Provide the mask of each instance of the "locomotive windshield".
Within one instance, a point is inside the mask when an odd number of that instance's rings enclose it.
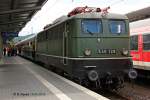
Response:
[[[82,29],[83,33],[88,34],[94,35],[93,34],[102,32],[102,24],[100,20],[83,20],[82,23]]]
[[[125,22],[124,21],[112,20],[108,22],[110,23],[109,24],[110,32],[114,34],[118,34],[125,33]]]

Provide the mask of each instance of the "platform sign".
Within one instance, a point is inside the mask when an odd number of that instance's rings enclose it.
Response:
[[[6,44],[7,42],[5,41],[9,41],[15,37],[18,37],[18,33],[16,32],[1,32],[2,37],[3,39],[3,43]]]
[[[18,33],[16,32],[2,32],[2,37],[18,37]]]

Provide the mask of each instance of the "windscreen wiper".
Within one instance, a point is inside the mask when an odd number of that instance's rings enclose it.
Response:
[[[91,35],[95,34],[93,33],[89,30],[87,28],[87,32]]]

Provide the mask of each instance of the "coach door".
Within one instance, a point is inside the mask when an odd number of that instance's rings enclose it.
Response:
[[[138,61],[141,61],[139,62],[141,66],[142,63],[143,62],[141,62],[143,58],[143,52],[142,54],[143,50],[143,38],[142,34],[139,34],[138,37],[138,48],[139,56]]]
[[[64,26],[63,39],[63,64],[66,65],[67,65],[68,60],[67,62],[68,59],[67,58],[68,54],[67,56],[68,52],[68,30],[69,26],[67,22],[63,24],[66,24],[64,25],[65,27]]]
[[[149,33],[147,34],[143,34],[143,46],[142,57],[143,67],[144,65],[146,70],[150,70],[150,34]]]

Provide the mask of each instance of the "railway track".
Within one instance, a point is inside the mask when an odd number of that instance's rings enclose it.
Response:
[[[125,100],[150,100],[150,88],[147,88],[147,87],[136,84],[136,82],[133,86],[132,84],[127,82],[126,84],[125,82],[125,87],[121,89],[117,92],[117,94],[125,98],[127,99]]]
[[[144,83],[140,84],[141,82],[138,81],[138,82],[133,83],[133,84],[129,82],[125,82],[125,87],[117,91],[111,91],[102,89],[98,90],[92,90],[99,94],[104,96],[110,99],[111,100],[150,100],[150,86],[148,86],[147,81],[144,85]],[[145,82],[144,80],[143,82]]]
[[[150,88],[150,78],[143,77],[139,77],[135,80],[135,84],[141,86],[143,86],[147,88]]]
[[[111,100],[128,100],[128,99],[120,95],[113,91],[105,90],[100,90],[95,92],[97,92],[97,93],[106,97],[110,99]]]

